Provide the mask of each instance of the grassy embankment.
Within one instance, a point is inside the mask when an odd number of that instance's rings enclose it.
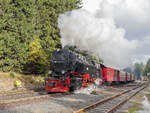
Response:
[[[44,77],[43,77],[39,75],[40,76],[34,75],[27,75],[19,74],[14,72],[10,72],[4,73],[5,72],[0,72],[0,91],[7,90],[11,90],[15,88],[15,82],[18,80],[20,80],[22,85],[22,87],[28,89],[26,88],[41,87],[39,86],[43,85],[44,81]]]

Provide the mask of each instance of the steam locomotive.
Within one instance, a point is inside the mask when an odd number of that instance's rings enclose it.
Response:
[[[76,52],[71,50],[67,47],[57,50],[53,51],[51,59],[51,66],[50,64],[51,69],[49,72],[49,76],[45,81],[45,90],[48,92],[66,92],[73,91],[82,87],[88,87],[89,84],[95,84],[96,79],[97,80],[97,84],[98,86],[102,84],[103,83],[108,83],[110,84],[118,82],[127,82],[134,81],[135,79],[135,77],[131,74],[126,72],[122,72],[118,70],[116,70],[112,68],[107,67],[102,64],[98,63],[90,58],[77,53]]]

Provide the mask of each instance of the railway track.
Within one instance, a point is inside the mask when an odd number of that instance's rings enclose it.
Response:
[[[0,92],[0,96],[6,96],[13,95],[20,94],[28,92],[32,92],[34,91],[24,90],[13,90],[11,91],[6,91]]]
[[[30,92],[35,92],[44,91],[44,86],[40,87],[37,87],[24,89],[19,88],[21,89],[15,89],[7,91],[2,91],[0,92],[0,96],[5,96],[18,94]]]
[[[133,87],[129,89],[127,87],[127,90],[121,92],[121,93],[113,95],[113,96],[105,98],[94,103],[89,105],[77,110],[78,111],[74,111],[74,113],[85,113],[83,112],[90,113],[112,113],[121,105],[127,101],[132,97],[137,94],[137,93],[143,89],[148,85],[146,84],[139,84],[135,87],[131,86]]]
[[[42,89],[39,89],[39,91],[31,90],[18,90],[6,91],[0,92],[0,108],[1,110],[6,109],[12,106],[13,106],[17,105],[16,106],[24,104],[30,101],[31,102],[34,100],[38,100],[43,99],[48,97],[49,96],[45,94],[47,93],[44,93]]]
[[[37,88],[35,92],[35,90],[16,90],[5,92],[7,91],[1,92],[0,93],[0,110],[4,110],[12,107],[24,105],[38,102],[45,101],[49,99],[53,99],[59,97],[71,94],[72,93],[58,93],[54,94],[56,93],[49,94],[42,89],[38,89],[37,91]]]

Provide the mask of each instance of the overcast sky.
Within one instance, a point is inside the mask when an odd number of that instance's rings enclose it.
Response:
[[[150,59],[150,0],[83,0],[83,7],[86,11],[87,10],[92,13],[96,13],[101,16],[101,15],[105,16],[104,15],[108,17],[108,16],[113,18],[115,22],[117,27],[121,27],[126,30],[125,37],[129,40],[139,40],[141,43],[140,47],[138,48],[137,53],[135,59],[137,61],[141,61],[146,62],[149,57]]]
[[[61,33],[61,41],[63,46],[70,44],[71,45],[75,45],[82,49],[87,50],[95,55],[100,56],[104,61],[107,65],[119,68],[123,68],[128,66],[132,66],[134,62],[141,62],[141,61],[145,63],[150,56],[150,49],[149,51],[150,45],[150,0],[83,0],[83,8],[78,10],[74,10],[65,14],[60,15],[58,20],[59,26]]]

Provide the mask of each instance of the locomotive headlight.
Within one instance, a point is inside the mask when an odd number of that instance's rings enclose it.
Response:
[[[61,50],[59,49],[58,47],[56,50],[57,52]]]
[[[52,73],[51,69],[48,73],[48,75],[52,74]]]
[[[63,70],[60,72],[63,74],[66,72]]]

